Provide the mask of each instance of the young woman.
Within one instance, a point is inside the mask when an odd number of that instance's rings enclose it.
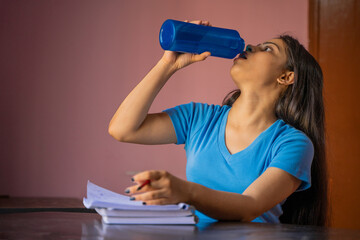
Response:
[[[147,205],[185,202],[196,207],[200,219],[215,220],[224,220],[321,225],[325,225],[327,208],[327,188],[324,143],[324,115],[322,95],[322,74],[321,69],[315,60],[298,41],[289,36],[281,36],[256,46],[248,45],[245,52],[235,59],[231,71],[231,76],[238,89],[228,94],[222,106],[197,103],[184,104],[155,114],[148,113],[151,104],[163,86],[175,72],[193,63],[205,60],[211,53],[206,52],[199,55],[166,51],[158,63],[124,100],[110,122],[109,132],[117,141],[144,144],[184,144],[187,156],[187,181],[180,179],[165,171],[147,171],[136,174],[132,180],[137,184],[128,188],[124,191],[132,196],[132,200],[141,201]],[[138,186],[148,180],[152,181],[138,191]],[[210,25],[207,21],[195,21],[196,24]]]

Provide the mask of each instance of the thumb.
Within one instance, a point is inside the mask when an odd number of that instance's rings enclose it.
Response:
[[[209,52],[203,52],[203,53],[195,55],[193,55],[193,62],[202,61],[206,59],[207,57],[211,55],[211,53]]]

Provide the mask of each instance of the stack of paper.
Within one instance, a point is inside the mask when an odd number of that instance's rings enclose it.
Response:
[[[142,202],[136,201],[130,201],[130,197],[116,193],[98,186],[88,181],[87,186],[87,197],[82,200],[86,208],[94,208],[102,217],[103,222],[107,224],[194,224],[198,221],[194,213],[194,208],[186,204],[182,203],[174,205],[143,205]]]

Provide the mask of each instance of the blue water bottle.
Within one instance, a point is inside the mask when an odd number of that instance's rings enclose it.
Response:
[[[207,51],[211,52],[211,56],[214,56],[231,59],[243,51],[245,44],[244,40],[240,37],[239,33],[235,30],[200,25],[189,23],[168,19],[162,25],[160,30],[159,39],[161,47],[165,50],[180,52],[193,53],[200,54]]]

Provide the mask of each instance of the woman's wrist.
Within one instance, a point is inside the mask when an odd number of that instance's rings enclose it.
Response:
[[[195,201],[194,200],[196,191],[195,189],[197,184],[189,181],[186,181],[187,186],[186,189],[186,198],[185,202],[190,205],[193,205]]]
[[[176,65],[169,62],[163,58],[162,58],[158,61],[157,65],[161,66],[166,72],[166,73],[169,77],[173,74],[178,70],[176,66],[174,66]]]

